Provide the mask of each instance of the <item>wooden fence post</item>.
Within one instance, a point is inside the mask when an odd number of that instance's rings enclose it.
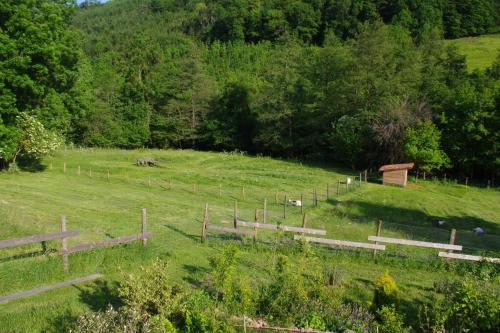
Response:
[[[68,248],[67,245],[67,238],[65,237],[66,238],[62,238],[62,252],[64,272],[66,272],[67,273],[69,269],[68,254],[66,252]],[[66,219],[64,215],[62,215],[61,218],[61,232],[65,232],[67,231],[66,226]]]
[[[376,236],[379,237],[381,236],[382,222],[383,221],[379,220],[377,226],[377,231]],[[373,252],[373,257],[375,257],[377,253],[377,252],[376,248]],[[375,244],[378,244],[378,242],[375,242]]]
[[[64,162],[63,165],[63,172],[66,173],[66,162]]]
[[[287,196],[285,193],[284,200],[284,207],[283,214],[283,218],[286,219],[286,215],[287,201]]]
[[[263,217],[263,223],[266,223],[267,219],[267,199],[264,199]]]
[[[203,220],[201,236],[201,240],[202,244],[205,240],[206,238],[206,227],[208,223],[208,203],[206,203],[205,206]]]
[[[423,179],[425,182],[426,178],[426,173],[424,170],[423,175]]]
[[[491,182],[489,179],[487,182],[487,187],[489,190]]]
[[[303,215],[302,228],[306,228],[307,220],[307,216],[305,212]]]
[[[466,189],[468,186],[468,177],[466,177],[465,182]]]
[[[340,194],[340,180],[338,180],[337,183],[337,196],[341,195]]]
[[[445,172],[444,175],[444,180],[442,181],[446,182],[447,180],[447,176]]]
[[[350,191],[349,190],[349,182],[350,178],[348,177],[346,177],[346,192]]]
[[[234,228],[237,228],[238,211],[238,209],[237,200],[234,201],[233,216],[233,224]]]
[[[367,171],[365,168],[364,175],[364,180],[366,184],[367,181]]]
[[[255,222],[259,222],[259,211],[257,207],[255,210],[255,216],[254,220]],[[257,228],[255,225],[254,228],[253,227],[255,233],[253,237],[254,244],[256,242],[257,234]]]
[[[145,247],[147,244],[147,238],[144,238],[144,234],[146,233],[147,227],[147,212],[146,208],[144,208],[142,209],[141,222],[141,227],[143,236],[142,241],[143,246]]]
[[[456,236],[456,230],[454,227],[452,230],[451,228],[449,243],[450,245],[454,245],[455,244]],[[449,253],[451,253],[454,251],[452,250],[448,250]],[[449,258],[446,260],[450,261],[450,258]]]
[[[301,214],[305,213],[304,212],[304,203],[303,196],[302,192],[300,196],[301,206]]]

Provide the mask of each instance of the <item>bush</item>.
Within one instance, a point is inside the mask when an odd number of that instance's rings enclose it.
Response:
[[[178,326],[183,328],[185,332],[197,333],[210,332],[233,332],[233,327],[227,322],[227,314],[221,310],[210,296],[204,292],[199,291],[191,293],[185,296],[180,302],[179,310],[174,315],[172,319]]]
[[[431,304],[427,304],[421,307],[419,318],[421,331],[426,333],[445,332],[453,333],[466,332],[491,333],[500,331],[500,295],[496,292],[480,282],[474,281],[468,277],[459,282],[447,282],[439,283],[440,291],[444,292],[444,297],[435,299]]]
[[[160,315],[166,318],[176,309],[180,294],[180,289],[170,284],[167,271],[167,264],[158,259],[147,266],[140,268],[140,272],[135,274],[129,274],[121,284],[119,291],[119,295],[122,299],[126,307],[137,310],[142,313],[152,316],[156,315]]]
[[[372,311],[376,312],[384,306],[394,306],[395,310],[398,311],[400,302],[399,293],[398,287],[393,279],[386,270],[377,280],[375,283],[375,289],[373,301],[371,305]]]
[[[130,308],[129,309],[123,308],[116,310],[110,305],[107,310],[94,313],[87,313],[80,316],[77,321],[74,328],[69,332],[76,333],[134,333],[138,332],[147,333],[175,333],[176,331],[170,321],[159,316],[151,317],[136,309]]]
[[[404,327],[404,319],[402,315],[398,314],[393,306],[382,306],[377,312],[377,314],[381,323],[379,327],[379,332],[402,333],[409,333],[409,328]]]

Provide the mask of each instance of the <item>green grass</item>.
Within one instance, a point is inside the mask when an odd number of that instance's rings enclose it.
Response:
[[[169,261],[173,281],[193,287],[208,270],[208,257],[229,242],[239,242],[230,237],[211,234],[204,245],[199,242],[204,204],[208,202],[210,223],[223,225],[231,221],[234,200],[238,200],[239,214],[242,219],[252,219],[256,208],[262,208],[264,197],[268,200],[269,222],[300,226],[302,221],[299,207],[289,207],[286,221],[282,218],[284,193],[294,199],[304,195],[309,227],[326,229],[328,238],[364,241],[375,232],[375,223],[383,219],[382,235],[432,241],[447,242],[450,228],[458,228],[456,244],[464,244],[467,253],[484,253],[497,257],[500,250],[500,193],[496,190],[425,181],[402,188],[369,183],[356,190],[338,197],[334,194],[336,181],[354,173],[326,166],[260,157],[248,157],[237,154],[198,152],[188,150],[138,151],[76,149],[63,151],[44,161],[46,169],[40,172],[0,173],[0,239],[58,231],[60,215],[66,216],[69,229],[78,229],[82,235],[69,241],[70,246],[83,242],[138,233],[140,229],[140,209],[148,208],[149,228],[153,235],[145,249],[138,243],[79,253],[70,256],[70,274],[63,273],[61,258],[57,255],[58,241],[49,242],[49,253],[42,255],[38,244],[0,250],[0,296],[98,272],[105,274],[105,280],[61,289],[0,304],[0,332],[62,332],[76,315],[86,310],[99,310],[113,300],[113,289],[123,276],[156,257]],[[367,302],[372,296],[372,281],[387,268],[402,291],[404,309],[414,321],[418,303],[429,298],[433,283],[445,276],[461,277],[455,270],[447,270],[443,260],[437,258],[438,251],[389,245],[387,251],[374,259],[370,251],[338,250],[316,247],[322,265],[335,266],[341,273],[343,281],[343,295],[348,301]],[[256,281],[265,280],[271,268],[273,249],[268,243],[275,235],[269,231],[259,231],[259,241],[255,246],[247,239],[241,246],[243,254],[238,267]],[[135,167],[136,158],[148,156],[162,161],[160,168]],[[440,217],[448,222],[443,230],[431,226],[428,217]],[[483,227],[488,235],[476,238],[470,230],[477,226]],[[319,207],[311,207],[313,187],[317,189],[320,200]],[[330,184],[331,199],[326,202],[326,184]],[[475,268],[476,263],[452,264]],[[275,191],[279,191],[279,203],[274,203]],[[77,165],[81,165],[81,175],[77,175]],[[495,287],[500,287],[499,281],[494,281]],[[284,250],[292,244],[281,245]],[[68,171],[63,172],[64,161]],[[106,175],[110,169],[109,183]]]
[[[485,35],[477,37],[467,37],[448,41],[449,43],[453,43],[458,46],[459,51],[467,57],[467,64],[470,71],[477,70],[483,70],[491,66],[497,57],[500,50],[500,34],[494,34],[490,35]]]

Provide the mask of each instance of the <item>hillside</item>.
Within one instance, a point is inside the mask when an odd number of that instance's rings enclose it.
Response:
[[[218,252],[225,244],[235,243],[243,254],[237,268],[257,283],[268,279],[274,239],[272,231],[259,231],[259,241],[255,246],[248,240],[243,243],[224,236],[210,234],[206,244],[200,244],[199,239],[204,204],[209,203],[209,222],[226,227],[231,220],[234,200],[238,200],[239,218],[252,220],[255,208],[262,208],[264,198],[268,199],[269,223],[301,226],[302,218],[299,208],[289,206],[286,221],[282,217],[284,195],[296,199],[303,193],[309,228],[325,228],[329,238],[366,242],[368,236],[374,234],[377,220],[383,220],[383,236],[447,242],[450,228],[458,228],[456,244],[464,244],[466,253],[498,255],[500,251],[500,193],[496,190],[420,180],[404,189],[386,186],[371,182],[337,197],[335,193],[337,180],[356,174],[324,165],[313,165],[292,161],[246,156],[236,153],[214,153],[185,150],[141,150],[129,151],[94,149],[63,150],[44,161],[45,171],[14,174],[0,173],[1,198],[0,203],[0,232],[2,239],[58,231],[60,214],[66,215],[69,230],[78,229],[82,235],[70,241],[70,246],[86,241],[106,239],[140,232],[140,208],[148,208],[148,228],[153,234],[145,250],[138,244],[118,246],[70,255],[70,275],[63,274],[61,260],[57,253],[59,242],[48,242],[49,254],[41,254],[37,245],[0,250],[0,296],[97,272],[105,273],[104,282],[71,288],[64,288],[35,296],[0,304],[0,324],[3,332],[26,331],[60,331],[72,321],[75,315],[86,309],[102,309],[110,300],[117,281],[121,281],[125,273],[137,271],[139,266],[157,257],[166,260],[174,280],[196,289],[208,268],[208,257]],[[436,256],[438,251],[396,246],[390,246],[374,260],[370,250],[351,251],[314,247],[326,267],[334,268],[342,282],[341,294],[346,299],[364,303],[372,298],[373,280],[387,268],[402,291],[402,306],[410,321],[415,322],[418,303],[426,300],[432,295],[432,285],[445,275],[450,278],[459,277],[466,271],[480,268],[476,263],[455,263],[449,268]],[[134,164],[139,157],[153,157],[162,163],[159,167],[139,167]],[[431,217],[446,220],[444,229],[437,229],[429,222]],[[477,226],[484,228],[487,234],[482,237],[474,236],[470,230]],[[312,192],[315,187],[319,197],[319,207],[312,207]],[[287,254],[294,245],[286,243],[277,250]],[[326,201],[326,184],[330,185],[330,199]],[[499,288],[498,277],[492,282],[495,290]],[[274,202],[277,190],[279,203]]]
[[[466,56],[467,65],[469,70],[472,71],[476,69],[483,70],[491,66],[495,61],[500,53],[500,34],[495,34],[491,35],[485,35],[477,37],[468,37],[449,41],[448,43],[456,45],[461,53]]]

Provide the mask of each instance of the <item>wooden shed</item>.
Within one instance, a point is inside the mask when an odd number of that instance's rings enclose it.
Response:
[[[408,170],[414,168],[414,163],[406,163],[404,164],[395,164],[385,165],[379,168],[379,172],[383,172],[383,184],[389,184],[398,185],[403,187],[407,185],[407,180]]]

